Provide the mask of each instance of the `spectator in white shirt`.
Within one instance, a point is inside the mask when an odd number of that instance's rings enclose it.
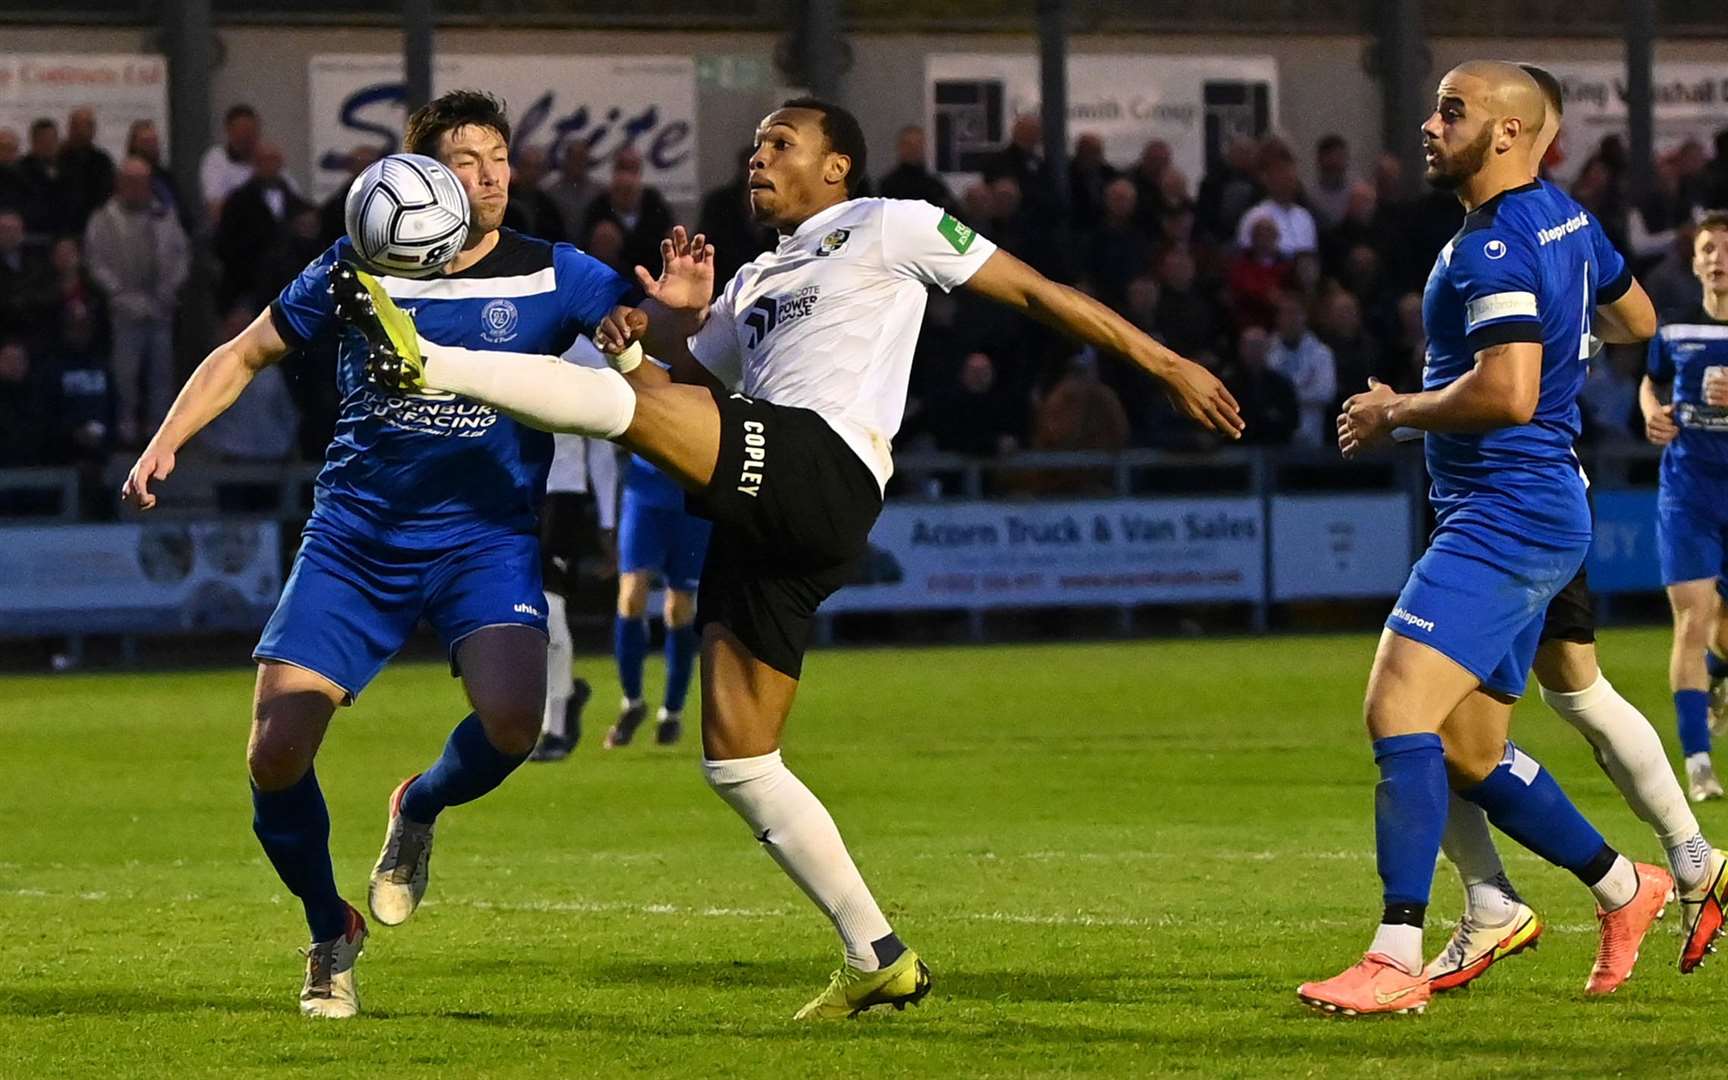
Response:
[[[1278,303],[1276,334],[1268,358],[1268,366],[1289,380],[1296,392],[1301,417],[1294,442],[1302,445],[1319,446],[1326,444],[1331,412],[1337,396],[1337,380],[1334,354],[1309,329],[1306,308],[1295,296],[1284,296]]]
[[[112,357],[119,441],[133,446],[140,432],[154,430],[165,415],[173,397],[173,325],[178,291],[189,273],[188,239],[173,215],[154,196],[151,167],[145,159],[128,157],[118,171],[115,195],[91,217],[84,234],[84,254],[90,273],[111,303]]]
[[[1301,253],[1318,251],[1318,238],[1314,216],[1300,203],[1301,187],[1294,162],[1279,157],[1266,167],[1264,181],[1268,196],[1245,213],[1240,221],[1237,234],[1237,247],[1246,249],[1250,246],[1254,222],[1267,217],[1277,224],[1279,232],[1279,251],[1285,258],[1292,258]]]
[[[260,122],[256,111],[247,104],[235,104],[224,116],[224,143],[209,147],[201,160],[199,174],[201,191],[211,223],[217,220],[224,202],[231,193],[251,179],[254,169],[253,160],[260,134]]]

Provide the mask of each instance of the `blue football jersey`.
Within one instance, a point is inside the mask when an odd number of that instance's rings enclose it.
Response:
[[[1591,528],[1580,469],[1572,447],[1581,430],[1578,396],[1587,374],[1594,308],[1617,299],[1631,287],[1632,274],[1594,217],[1552,184],[1534,182],[1503,192],[1468,214],[1460,230],[1440,253],[1426,286],[1422,308],[1428,343],[1423,389],[1440,390],[1473,369],[1478,351],[1511,342],[1537,342],[1544,347],[1539,401],[1531,422],[1480,434],[1428,434],[1425,442],[1433,505],[1440,519],[1482,497],[1511,512],[1495,514],[1498,527],[1529,537],[1589,535]]]
[[[625,479],[625,490],[632,500],[644,505],[662,508],[683,510],[685,503],[685,492],[671,478],[651,463],[638,455],[632,453]]]
[[[1702,386],[1705,369],[1715,366],[1728,366],[1728,323],[1715,321],[1698,305],[1682,319],[1662,325],[1648,346],[1648,372],[1653,381],[1672,384],[1673,415],[1681,430],[1664,451],[1663,468],[1681,467],[1728,474],[1728,408],[1708,406],[1703,403]]]
[[[272,322],[285,341],[296,347],[324,334],[340,335],[336,372],[342,403],[336,430],[317,480],[312,522],[413,549],[449,548],[490,532],[534,530],[553,451],[553,436],[524,426],[486,406],[448,393],[385,394],[365,381],[363,336],[334,318],[326,273],[335,260],[355,257],[346,236],[307,267],[271,304]],[[561,355],[580,334],[589,333],[630,288],[612,269],[569,245],[554,245],[504,228],[493,251],[462,272],[424,279],[380,278],[391,298],[414,315],[419,334],[435,343],[472,349]]]

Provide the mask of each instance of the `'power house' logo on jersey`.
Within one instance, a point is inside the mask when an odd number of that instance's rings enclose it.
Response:
[[[433,392],[412,395],[400,394],[384,394],[368,390],[367,407],[372,416],[400,429],[445,437],[481,437],[498,422],[498,414],[491,407],[458,398],[452,394]]]
[[[753,304],[742,322],[749,334],[745,345],[754,350],[781,325],[812,315],[819,298],[819,286],[811,285],[800,289],[789,297],[762,297]]]
[[[761,421],[747,420],[743,422],[744,438],[744,460],[741,467],[737,491],[754,498],[758,497],[763,482],[766,451],[765,426]]]

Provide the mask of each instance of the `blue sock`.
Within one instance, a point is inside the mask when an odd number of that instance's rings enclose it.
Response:
[[[1718,656],[1712,649],[1707,649],[1705,656],[1708,675],[1713,680],[1728,678],[1728,660]]]
[[[312,940],[321,941],[339,936],[346,928],[347,906],[336,890],[329,847],[330,822],[327,808],[313,768],[309,768],[304,776],[289,788],[272,792],[261,791],[254,785],[251,790],[254,807],[253,829],[281,880],[302,901]]]
[[[402,798],[401,811],[410,821],[431,824],[443,809],[475,800],[493,790],[526,759],[527,755],[507,755],[492,745],[478,716],[471,713],[451,732],[440,758],[408,787]]]
[[[643,672],[645,656],[648,648],[649,628],[646,620],[629,618],[620,615],[615,620],[614,639],[615,656],[623,695],[632,702],[642,699]]]
[[[669,713],[681,713],[685,705],[697,652],[698,640],[694,624],[673,629],[669,627],[666,636],[665,650],[667,665],[665,708]]]
[[[1375,793],[1375,817],[1378,866],[1386,907],[1401,909],[1392,921],[1419,925],[1430,895],[1434,870],[1446,821],[1449,795],[1441,740],[1437,734],[1419,733],[1374,739],[1372,748],[1382,776]]]
[[[1613,862],[1612,849],[1607,847],[1601,834],[1584,818],[1549,773],[1534,759],[1508,741],[1502,761],[1486,779],[1458,794],[1483,808],[1492,824],[1540,857],[1579,876],[1588,885],[1595,885]],[[1606,865],[1601,864],[1605,848],[1610,853]]]
[[[1709,729],[1709,693],[1704,690],[1680,690],[1673,693],[1679,737],[1684,753],[1689,756],[1696,753],[1708,753],[1712,747]]]

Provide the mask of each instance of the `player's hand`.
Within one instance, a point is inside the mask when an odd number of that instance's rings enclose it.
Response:
[[[635,266],[635,274],[647,296],[673,310],[701,311],[709,304],[713,293],[715,273],[715,249],[700,232],[691,237],[682,226],[674,226],[671,237],[661,242],[663,268],[657,279],[644,266]]]
[[[593,338],[596,346],[609,355],[617,355],[644,336],[648,326],[648,319],[645,313],[636,308],[620,305],[613,308],[596,329]]]
[[[175,468],[175,454],[171,451],[159,449],[152,445],[147,447],[130,471],[122,487],[121,495],[124,502],[141,510],[149,510],[156,505],[157,497],[149,491],[149,484],[154,481],[166,480]]]
[[[1728,406],[1728,366],[1713,365],[1706,368],[1703,376],[1702,389],[1704,404],[1711,406]]]
[[[1676,438],[1679,432],[1679,428],[1673,417],[1673,404],[1658,404],[1654,410],[1644,409],[1645,433],[1647,441],[1656,446],[1666,446]]]
[[[1369,389],[1346,400],[1337,422],[1339,448],[1344,457],[1353,458],[1363,450],[1388,440],[1393,426],[1390,417],[1390,407],[1398,395],[1388,386],[1373,378],[1369,378]]]
[[[1174,407],[1181,413],[1204,428],[1229,439],[1239,439],[1245,426],[1240,414],[1240,407],[1229,391],[1215,375],[1200,364],[1176,356],[1174,368],[1164,376],[1166,394]]]

